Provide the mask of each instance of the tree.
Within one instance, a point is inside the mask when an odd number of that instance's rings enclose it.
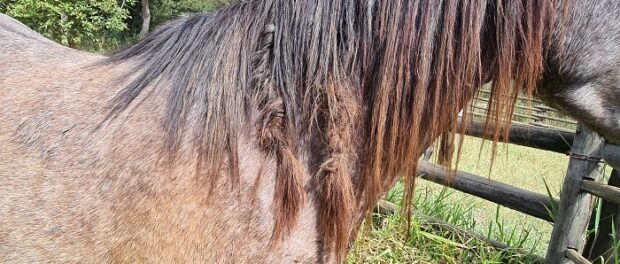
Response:
[[[107,52],[134,42],[137,36],[143,37],[152,28],[184,14],[209,11],[240,0],[140,0],[140,5],[137,0],[0,0],[0,11],[16,19],[49,38],[68,46],[99,52]]]
[[[141,7],[142,25],[141,30],[139,35],[141,39],[142,38],[144,37],[148,34],[150,27],[150,23],[151,17],[149,5],[149,0],[142,0],[141,3]]]
[[[95,1],[87,0],[12,0],[0,5],[0,12],[4,12],[8,15],[17,19],[45,36],[72,47],[79,47],[85,41],[95,44],[104,40],[101,36],[111,33],[124,31],[127,27],[125,21],[129,16],[128,8],[135,3],[136,0],[125,0],[121,1],[113,0],[99,0]]]

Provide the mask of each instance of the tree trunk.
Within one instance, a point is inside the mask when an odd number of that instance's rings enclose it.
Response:
[[[148,33],[149,32],[151,16],[150,17],[149,1],[147,0],[141,0],[142,9],[141,10],[142,20],[143,18],[142,24],[142,26],[139,37],[141,38],[145,37]]]

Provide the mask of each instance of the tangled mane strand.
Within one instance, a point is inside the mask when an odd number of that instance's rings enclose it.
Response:
[[[458,115],[464,108],[484,82],[493,81],[488,109],[487,130],[497,142],[502,133],[508,133],[510,116],[518,94],[524,92],[531,94],[541,78],[546,39],[551,33],[544,28],[556,25],[555,0],[370,0],[366,1],[348,0],[253,0],[236,4],[211,14],[194,16],[174,22],[158,30],[136,45],[110,57],[105,64],[131,63],[136,67],[129,77],[133,80],[118,93],[111,104],[109,121],[120,115],[143,91],[166,85],[169,89],[165,118],[168,152],[174,154],[185,139],[193,142],[200,166],[196,170],[208,176],[219,175],[221,164],[228,164],[233,185],[239,181],[237,137],[245,127],[254,126],[258,131],[257,146],[277,160],[273,240],[281,239],[296,223],[298,214],[306,201],[303,183],[303,170],[297,158],[308,140],[319,142],[318,164],[309,164],[319,213],[318,226],[325,250],[335,252],[337,261],[343,260],[351,237],[360,219],[356,211],[368,212],[386,189],[402,175],[405,181],[405,203],[403,212],[409,217],[418,157],[433,140],[450,131],[464,132],[465,127],[457,124]],[[257,124],[250,123],[252,112],[259,112]]]
[[[413,194],[415,170],[419,156],[434,139],[450,131],[459,131],[463,133],[466,126],[458,126],[456,121],[461,110],[465,111],[463,117],[467,119],[466,103],[471,100],[483,82],[492,81],[490,104],[488,109],[487,130],[497,142],[501,133],[508,134],[513,107],[520,92],[532,93],[542,76],[543,70],[544,40],[550,33],[544,28],[555,25],[556,14],[551,1],[545,0],[529,1],[511,0],[477,1],[444,0],[440,1],[377,1],[377,13],[373,26],[364,33],[372,40],[361,47],[365,54],[376,54],[376,56],[363,56],[365,71],[370,73],[362,81],[366,100],[364,104],[369,107],[366,123],[370,143],[368,148],[360,191],[366,203],[365,210],[370,209],[382,193],[401,175],[405,177],[404,213],[409,216]],[[448,165],[453,153],[448,153]]]

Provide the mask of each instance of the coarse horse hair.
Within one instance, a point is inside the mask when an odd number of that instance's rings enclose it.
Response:
[[[138,95],[167,87],[166,129],[168,153],[172,159],[183,141],[191,141],[199,160],[197,172],[205,177],[214,177],[224,170],[229,174],[233,185],[239,181],[237,136],[251,126],[259,132],[255,136],[258,146],[277,161],[274,241],[285,234],[295,224],[306,195],[302,181],[304,172],[299,163],[300,142],[311,138],[321,142],[321,159],[312,179],[318,186],[316,194],[319,213],[319,230],[324,239],[324,248],[335,250],[340,261],[345,253],[356,222],[355,208],[369,211],[385,188],[403,175],[405,184],[404,213],[409,214],[417,161],[426,146],[443,133],[464,130],[454,120],[484,82],[492,81],[489,109],[488,130],[497,141],[501,133],[507,133],[513,106],[519,93],[532,93],[541,78],[547,39],[557,37],[550,32],[561,16],[555,12],[558,0],[365,0],[254,0],[240,2],[213,13],[196,15],[175,21],[160,28],[135,45],[112,55],[104,63],[108,65],[128,64],[134,70],[121,80],[130,79],[112,101],[107,121],[113,121],[134,102]]]

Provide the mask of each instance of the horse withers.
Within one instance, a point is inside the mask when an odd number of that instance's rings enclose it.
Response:
[[[50,262],[110,262],[291,263],[342,262],[364,216],[401,176],[406,186],[405,202],[411,199],[417,160],[429,144],[443,132],[459,130],[457,116],[483,83],[493,81],[488,113],[497,135],[504,132],[518,94],[525,92],[541,97],[605,136],[609,141],[620,142],[620,94],[619,83],[620,3],[614,0],[584,1],[537,0],[453,0],[431,1],[380,0],[364,1],[342,0],[252,0],[235,4],[213,13],[181,18],[160,28],[135,45],[108,56],[84,53],[53,43],[13,19],[0,14],[0,261],[11,263]]]

